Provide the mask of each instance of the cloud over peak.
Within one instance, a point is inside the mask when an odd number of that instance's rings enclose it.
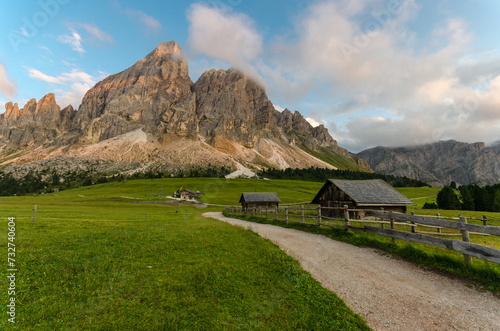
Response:
[[[188,43],[190,50],[194,56],[202,55],[217,59],[222,60],[238,68],[262,83],[260,76],[254,66],[254,62],[260,58],[263,50],[263,41],[262,37],[257,30],[255,22],[245,14],[234,12],[225,7],[220,8],[207,6],[203,4],[192,4],[187,14],[189,22],[189,34]]]

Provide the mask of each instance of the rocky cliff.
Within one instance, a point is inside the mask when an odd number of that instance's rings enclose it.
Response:
[[[465,184],[471,184],[486,185],[500,182],[500,145],[486,147],[484,143],[476,143],[470,144],[450,140],[420,146],[395,148],[378,147],[363,151],[357,155],[367,161],[374,171],[386,174],[401,176],[421,180],[435,186],[449,185],[452,180],[460,185]]]
[[[85,94],[72,128],[83,133],[81,139],[87,143],[94,143],[100,141],[141,128],[146,132],[159,135],[166,132],[179,133],[191,132],[195,127],[194,108],[194,96],[191,90],[192,83],[188,73],[188,66],[185,54],[175,42],[166,42],[160,44],[155,50],[126,70],[117,74],[110,76],[97,84]]]
[[[54,142],[58,136],[69,131],[76,113],[71,104],[62,110],[56,103],[55,95],[50,93],[37,102],[33,99],[29,100],[23,108],[19,109],[17,104],[7,103],[5,112],[0,119],[0,145],[4,150],[7,146],[15,149],[33,147]]]
[[[53,94],[48,94],[39,101],[32,99],[20,110],[16,104],[6,103],[6,113],[0,118],[0,142],[4,159],[3,166],[10,163],[18,165],[52,158],[91,159],[101,159],[127,164],[135,162],[141,167],[165,167],[217,165],[234,166],[239,163],[254,167],[305,167],[314,166],[369,170],[369,166],[357,157],[340,148],[324,126],[313,128],[299,113],[286,110],[281,113],[275,110],[262,87],[236,69],[206,71],[195,84],[190,80],[186,56],[176,42],[164,42],[144,58],[122,72],[110,76],[98,83],[86,93],[78,110],[74,110],[71,105],[62,109],[57,105]],[[9,156],[13,149],[17,153],[15,157]]]

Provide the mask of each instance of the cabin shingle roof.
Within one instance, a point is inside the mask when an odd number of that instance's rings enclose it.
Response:
[[[369,205],[414,205],[414,203],[390,185],[381,179],[369,180],[346,180],[331,179],[325,184],[324,188],[328,185],[334,185],[344,192],[355,201],[358,206]],[[314,198],[313,203],[319,203],[319,197],[323,189],[321,189],[317,196]]]
[[[281,201],[277,193],[273,192],[256,192],[254,193],[242,193],[241,197],[239,202],[242,203],[244,202],[249,203],[259,203],[257,202],[267,203],[271,202],[272,203],[277,203],[281,202]]]

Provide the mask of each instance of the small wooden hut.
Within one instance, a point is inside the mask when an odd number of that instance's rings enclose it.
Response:
[[[249,209],[258,208],[262,209],[269,208],[278,208],[281,201],[277,193],[273,192],[257,192],[253,193],[242,193],[239,201],[244,209]]]
[[[347,205],[349,209],[381,209],[398,212],[406,213],[408,205],[415,205],[412,201],[399,192],[386,182],[380,179],[372,180],[345,180],[329,179],[321,189],[312,201],[313,204],[318,204],[324,207],[342,207]],[[321,215],[328,216],[338,216],[339,212],[333,210],[323,209]],[[358,213],[352,216],[363,217],[362,213]]]

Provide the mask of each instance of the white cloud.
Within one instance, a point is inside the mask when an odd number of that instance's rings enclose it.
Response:
[[[85,51],[82,46],[81,44],[82,40],[81,36],[75,31],[72,31],[71,35],[67,34],[61,35],[57,37],[58,41],[64,44],[69,44],[72,49],[73,50],[79,53],[84,53]]]
[[[46,46],[42,45],[38,46],[39,48],[45,50],[48,54],[53,55],[54,55],[52,51]]]
[[[139,23],[145,30],[148,33],[158,34],[161,30],[162,26],[160,22],[155,18],[141,11],[128,8],[122,8],[118,0],[113,0],[112,5],[120,12],[136,23]]]
[[[319,122],[312,118],[304,118],[314,127],[318,127],[320,124]]]
[[[63,84],[61,77],[56,77],[48,75],[47,75],[36,69],[26,67],[27,70],[28,68],[29,76],[29,77],[46,82],[54,84]]]
[[[192,4],[188,12],[188,19],[190,23],[188,43],[191,51],[194,55],[204,55],[209,57],[226,61],[262,83],[260,76],[254,68],[253,62],[258,60],[263,50],[263,43],[262,38],[257,31],[255,23],[246,15],[239,13],[231,12],[225,8],[214,8],[199,4]]]
[[[275,109],[276,110],[280,112],[282,112],[286,109],[278,105],[274,104],[273,105]]]
[[[70,104],[71,104],[76,108],[79,106],[84,95],[97,81],[108,75],[103,72],[99,72],[99,76],[95,77],[87,73],[75,68],[68,72],[64,72],[56,76],[48,75],[36,69],[32,68],[26,67],[30,77],[39,80],[49,83],[63,86],[63,88],[56,89],[54,92],[56,94],[58,101],[63,108]]]
[[[92,86],[84,83],[77,83],[70,84],[70,88],[65,90],[63,89],[57,89],[53,91],[58,97],[58,101],[62,108],[63,108],[71,104],[76,110],[78,108],[85,94]]]
[[[94,24],[86,23],[78,25],[84,28],[91,37],[91,38],[96,39],[102,42],[107,43],[113,44],[115,42],[114,41],[113,37],[100,29]]]
[[[158,20],[151,16],[139,10],[125,9],[124,12],[127,17],[134,21],[137,21],[146,28],[148,32],[153,32],[151,33],[158,34],[160,31],[162,26],[160,22]]]
[[[17,92],[17,86],[16,82],[9,79],[7,70],[4,64],[0,63],[0,94],[8,98],[13,98],[16,96]]]
[[[57,39],[61,43],[70,45],[71,49],[81,54],[85,52],[82,44],[85,42],[95,43],[97,42],[109,44],[114,44],[114,40],[112,36],[103,31],[98,27],[94,24],[88,23],[66,23],[66,25],[70,31],[70,34],[59,35]],[[82,30],[85,30],[82,35]]]

